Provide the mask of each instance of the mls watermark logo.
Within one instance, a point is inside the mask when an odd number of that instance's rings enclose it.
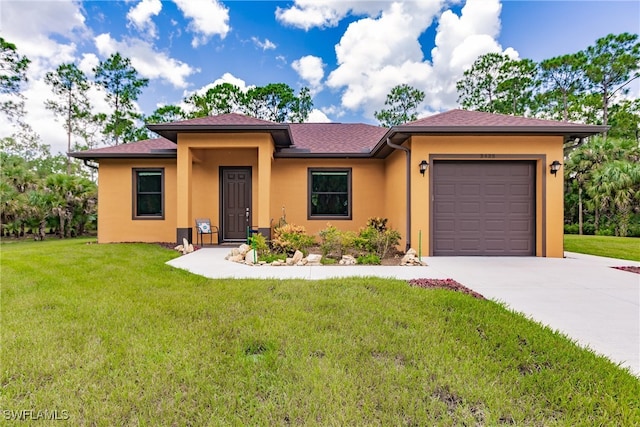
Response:
[[[8,421],[40,421],[44,420],[53,421],[59,420],[62,421],[69,420],[70,416],[68,410],[12,410],[4,409],[0,411],[1,417]]]

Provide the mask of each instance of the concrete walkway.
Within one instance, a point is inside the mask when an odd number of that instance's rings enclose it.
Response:
[[[628,368],[636,375],[640,376],[640,275],[611,268],[613,266],[640,266],[638,262],[613,259],[566,252],[565,259],[525,257],[443,257],[422,258],[429,264],[425,267],[353,266],[337,266],[295,267],[247,266],[223,260],[231,248],[206,248],[172,260],[167,264],[210,278],[235,278],[320,279],[359,276],[387,277],[406,280],[413,278],[451,278],[490,299],[502,302],[511,309],[563,333],[581,345],[610,358],[614,362]]]

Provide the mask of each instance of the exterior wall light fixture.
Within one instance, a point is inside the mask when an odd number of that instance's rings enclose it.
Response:
[[[421,174],[424,176],[425,173],[427,169],[429,164],[426,160],[422,160],[419,165],[419,169]]]
[[[550,173],[556,176],[557,173],[560,169],[562,165],[558,160],[555,160],[551,163],[550,168]]]

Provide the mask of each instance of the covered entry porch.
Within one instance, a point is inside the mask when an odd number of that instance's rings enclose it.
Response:
[[[270,205],[271,171],[273,159],[274,143],[269,133],[235,133],[231,134],[181,134],[178,139],[177,158],[177,222],[176,237],[179,244],[185,237],[190,243],[197,240],[196,218],[208,218],[213,226],[218,226],[218,237],[212,240],[214,244],[245,241],[248,227],[255,229],[268,237],[270,233],[271,222],[269,216]]]

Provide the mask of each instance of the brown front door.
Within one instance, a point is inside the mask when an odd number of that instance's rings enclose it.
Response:
[[[237,241],[246,239],[247,231],[247,227],[251,225],[251,167],[223,167],[221,170],[221,202],[222,236],[223,240],[228,241]]]

